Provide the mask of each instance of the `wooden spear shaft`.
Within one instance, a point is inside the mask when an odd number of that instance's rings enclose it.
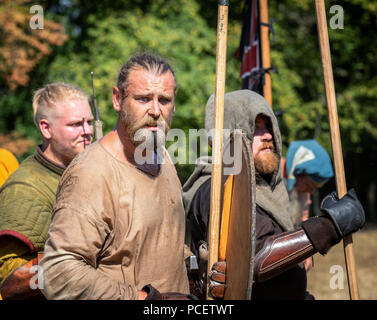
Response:
[[[319,43],[321,54],[323,75],[330,129],[332,149],[334,161],[336,185],[337,189],[338,197],[341,198],[347,193],[346,182],[344,168],[341,142],[338,118],[335,92],[332,67],[326,15],[324,0],[315,0],[316,13],[317,19],[317,25],[319,37]],[[352,238],[351,235],[343,239],[345,259],[346,263],[349,290],[350,298],[353,300],[359,300],[359,295],[355,262]]]
[[[220,223],[222,167],[222,138],[224,111],[225,78],[226,72],[226,57],[227,41],[228,13],[229,1],[225,1],[219,0],[218,7],[217,45],[216,54],[216,73],[215,96],[215,132],[213,137],[212,160],[212,169],[210,203],[210,214],[209,221],[208,244],[209,248],[208,265],[208,275],[213,264],[218,261],[219,251],[219,243]],[[211,299],[208,294],[209,281],[207,281],[207,299]]]
[[[267,69],[271,67],[270,54],[269,28],[267,25],[260,24],[260,29],[261,40],[262,64],[262,68]],[[272,95],[271,76],[267,71],[265,74],[265,83],[263,89],[263,94],[268,103],[272,108]],[[259,0],[260,10],[260,22],[268,24],[269,20],[268,15],[268,0]]]

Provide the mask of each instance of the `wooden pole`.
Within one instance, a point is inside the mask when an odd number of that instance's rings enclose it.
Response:
[[[225,80],[226,70],[227,29],[228,27],[228,13],[229,1],[225,1],[219,0],[218,7],[217,45],[216,54],[216,74],[215,97],[215,131],[213,139],[212,158],[212,170],[210,208],[208,240],[209,251],[208,264],[208,275],[213,264],[218,261],[219,251],[219,245],[221,196],[222,166],[222,138],[224,111]],[[209,281],[207,281],[207,299],[211,299],[208,294]]]
[[[270,54],[269,28],[267,25],[260,24],[260,31],[261,37],[260,41],[261,43],[262,59],[262,68],[267,69],[271,67]],[[263,93],[264,97],[268,102],[272,109],[272,96],[271,77],[270,73],[265,73],[265,84],[263,88]],[[268,0],[259,0],[260,8],[260,22],[267,24],[269,23],[268,12]]]
[[[234,175],[230,175],[227,180],[224,186],[223,206],[222,211],[221,220],[221,224],[219,250],[219,261],[226,261],[226,252],[228,240],[228,236],[230,216],[231,205],[232,203],[233,187]]]
[[[95,91],[94,84],[94,75],[92,71],[91,74],[92,83],[93,97],[94,112],[94,116],[95,122],[94,120],[95,135],[96,141],[100,140],[103,136],[102,122],[100,119],[98,108],[97,104]]]
[[[319,37],[319,43],[321,54],[323,75],[330,129],[332,149],[334,161],[336,185],[337,189],[338,197],[342,198],[347,192],[344,168],[341,142],[338,118],[335,92],[332,67],[326,15],[324,0],[315,0],[316,13],[317,19],[317,25]],[[350,297],[353,300],[359,300],[359,295],[352,238],[351,235],[343,239],[345,259],[346,263],[348,282]]]

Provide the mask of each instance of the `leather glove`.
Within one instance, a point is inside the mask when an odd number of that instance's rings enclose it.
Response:
[[[334,191],[330,194],[326,196],[323,200],[321,204],[321,208],[324,212],[328,214],[335,226],[338,232],[342,238],[347,236],[357,231],[362,228],[365,223],[365,214],[362,206],[357,197],[354,189],[351,189],[345,196],[340,199],[338,199],[337,193]]]
[[[199,300],[194,295],[188,294],[177,293],[175,292],[161,293],[151,285],[149,284],[142,288],[142,291],[146,292],[148,294],[145,300]]]
[[[208,276],[210,281],[209,286],[209,294],[212,298],[217,299],[223,299],[226,286],[226,262],[224,261],[219,261],[214,263]]]

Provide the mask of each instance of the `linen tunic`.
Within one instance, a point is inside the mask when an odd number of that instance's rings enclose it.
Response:
[[[94,143],[72,161],[63,176],[58,189],[57,200],[47,241],[45,247],[44,256],[40,264],[44,272],[44,287],[42,291],[48,299],[137,299],[137,291],[147,284],[151,284],[161,292],[171,291],[185,293],[189,293],[187,274],[184,259],[184,245],[185,217],[181,194],[181,185],[173,165],[165,152],[165,163],[160,165],[160,171],[155,177],[134,166],[123,162],[115,158],[99,143]]]

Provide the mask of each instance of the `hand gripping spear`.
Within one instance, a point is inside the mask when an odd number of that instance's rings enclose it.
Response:
[[[315,0],[316,13],[317,19],[317,25],[319,37],[319,44],[321,53],[322,67],[328,112],[332,149],[334,160],[336,183],[338,197],[341,198],[347,193],[341,144],[340,134],[334,85],[332,67],[327,24],[324,0]],[[354,253],[352,239],[351,235],[343,239],[345,259],[346,263],[350,298],[353,300],[358,300],[359,298],[358,286],[356,272]]]
[[[218,5],[217,47],[216,52],[216,74],[215,97],[215,132],[213,141],[212,166],[211,194],[210,203],[209,231],[208,240],[209,247],[208,268],[209,275],[212,265],[218,260],[219,248],[220,219],[221,197],[222,163],[222,138],[224,110],[225,79],[226,71],[227,27],[228,29],[228,13],[229,1],[219,0]],[[207,281],[207,299],[209,299],[208,292],[209,281]]]
[[[98,108],[97,104],[95,91],[94,87],[93,72],[91,72],[92,85],[93,93],[93,99],[95,115],[95,120],[94,124],[95,130],[95,137],[97,141],[103,137],[102,124],[101,120],[100,119]]]

